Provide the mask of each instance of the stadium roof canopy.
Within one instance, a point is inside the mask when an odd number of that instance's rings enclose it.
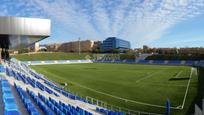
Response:
[[[8,17],[0,16],[0,46],[1,48],[12,49],[16,49],[23,48],[32,44],[45,38],[50,36],[51,21],[48,19],[29,18],[19,17]]]

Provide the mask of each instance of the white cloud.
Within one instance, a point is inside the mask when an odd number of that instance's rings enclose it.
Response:
[[[144,0],[146,1],[140,0],[82,0],[37,0],[19,0],[19,5],[18,3],[10,4],[6,3],[3,5],[0,5],[0,9],[4,6],[4,8],[12,7],[12,5],[16,7],[25,7],[13,14],[13,15],[22,16],[26,16],[47,17],[52,19],[55,24],[60,24],[62,28],[66,30],[68,34],[73,34],[80,37],[85,38],[97,38],[102,40],[109,36],[114,36],[122,38],[128,40],[132,41],[134,45],[137,44],[143,44],[161,38],[169,28],[173,27],[176,24],[181,21],[186,20],[202,13],[204,8],[204,0]],[[8,14],[10,10],[6,9],[3,14]]]

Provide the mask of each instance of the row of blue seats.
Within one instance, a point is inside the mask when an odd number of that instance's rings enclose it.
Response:
[[[54,94],[56,96],[60,96],[58,94],[52,91],[52,90],[45,86],[41,83],[29,77],[25,77],[25,75],[19,73],[14,71],[11,69],[6,68],[8,69],[6,69],[8,72],[7,71],[8,75],[12,75],[13,76],[18,80],[22,81],[26,84],[30,84],[32,87],[36,88],[36,87],[42,90],[43,91],[45,91],[49,93],[50,94]]]
[[[151,62],[154,64],[165,64],[165,61],[161,60],[155,60]]]
[[[24,105],[29,113],[29,115],[40,115],[40,114],[37,109],[36,109],[34,105],[27,94],[26,93],[22,88],[18,86],[14,83],[15,88],[16,88],[18,93],[20,96],[20,97],[22,100],[24,104]]]
[[[11,72],[13,77],[18,80],[21,81],[22,81],[26,84],[28,84],[28,83],[25,76],[21,74],[18,72],[16,72],[12,70],[9,71]]]
[[[132,64],[135,63],[135,60],[132,60],[128,59],[130,60],[125,60],[125,64],[126,63]]]
[[[64,112],[63,112],[57,107],[48,100],[43,96],[38,93],[38,95],[39,99],[40,99],[53,111],[58,115],[65,115]]]
[[[20,113],[17,106],[15,99],[12,93],[10,85],[7,80],[1,80],[1,85],[3,96],[2,95],[4,107],[4,115],[20,115]]]
[[[60,93],[62,93],[64,95],[68,95],[63,89],[57,86],[53,83],[46,79],[41,77],[42,76],[36,73],[31,70],[30,71],[31,75],[32,75],[37,78],[40,79],[42,79],[44,82],[46,84],[52,88],[53,89]]]
[[[37,81],[36,81],[33,79],[29,77],[27,77],[27,82],[28,80],[29,84],[31,84],[32,87],[36,88],[37,87],[43,91],[45,91],[49,93],[50,94],[54,94],[56,96],[60,96],[54,92],[47,87],[45,86],[41,83]],[[41,77],[41,76],[34,72],[30,70],[29,69],[29,73],[33,76],[38,79],[43,79],[41,80],[47,81]],[[23,82],[26,83],[26,81],[25,77],[26,79],[25,75],[21,74],[19,75],[23,77]],[[50,82],[49,86],[51,84]]]
[[[139,63],[144,64],[142,63],[147,64],[149,63],[149,60],[140,60],[136,63]]]
[[[78,107],[76,108],[68,104],[69,105],[63,104],[65,103],[59,102],[59,103],[54,100],[55,99],[50,98],[48,99],[44,96],[38,93],[38,96],[33,93],[32,91],[28,90],[27,90],[32,96],[33,97],[40,99],[40,101],[41,101],[51,110],[56,114],[59,115],[66,115],[64,114],[69,115],[92,115],[92,114]]]
[[[43,112],[47,115],[54,115],[54,112],[50,110],[50,109],[38,96],[34,94],[35,93],[27,89],[26,90],[31,97],[32,97],[35,102]]]
[[[135,63],[135,60],[98,60],[94,62],[107,63],[129,63],[130,64]]]
[[[52,107],[52,110],[57,112],[60,111],[67,115],[92,115],[91,113],[87,111],[80,108],[81,107],[76,107],[69,105],[71,104],[66,104],[60,101],[58,102],[53,99],[52,99],[50,96],[48,100],[45,96],[44,96],[40,94],[38,94],[38,98],[39,96],[46,104],[47,102],[47,104],[51,109]]]
[[[108,110],[102,108],[96,107],[96,111],[97,111],[106,115],[125,115],[125,113],[121,112],[116,112]]]
[[[41,83],[37,81],[35,82],[37,87],[43,91],[45,91],[49,93],[49,94],[53,94],[58,97],[59,97],[59,95],[51,90],[47,87],[45,86]]]
[[[167,64],[179,64],[177,65],[181,64],[181,61],[177,60],[172,60],[167,62],[169,63]]]
[[[184,63],[187,65],[195,65],[196,63],[196,61],[189,61],[191,60],[187,61]]]
[[[25,75],[19,73],[12,70],[13,69],[7,68],[6,69],[6,74],[11,77],[11,76],[20,81],[22,81],[26,84],[29,84],[33,86],[34,88],[35,86],[34,80],[33,80],[29,77],[26,78]]]
[[[38,79],[41,79],[41,77],[39,76],[34,72],[30,70],[29,69],[29,73],[33,76]]]

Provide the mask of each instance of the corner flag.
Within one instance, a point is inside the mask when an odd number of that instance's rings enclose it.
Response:
[[[167,99],[166,104],[166,111],[165,115],[170,115],[170,103],[169,99]]]

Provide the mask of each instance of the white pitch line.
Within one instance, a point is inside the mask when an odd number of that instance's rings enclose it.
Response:
[[[179,73],[176,73],[178,74],[174,77],[176,78],[180,77],[178,76],[184,71],[179,71]]]
[[[186,90],[183,101],[181,108],[182,108],[183,110],[184,106],[186,99],[189,88],[192,76],[194,68],[191,68],[191,71],[189,79]]]
[[[147,76],[140,79],[136,80],[136,84],[137,83],[141,81],[149,78],[158,73],[162,72],[163,71],[158,71],[153,73],[149,75],[147,75]]]
[[[142,105],[154,107],[161,108],[166,108],[166,106],[159,105],[153,104],[142,102],[132,100],[120,97],[106,93],[99,91],[96,90],[82,85],[69,80],[61,78],[62,77],[55,77],[58,79],[65,80],[63,81],[68,81],[74,84],[79,86],[80,87],[84,88],[97,93],[105,95],[110,97],[114,97],[113,98],[122,100],[126,102],[130,102]],[[172,109],[177,109],[178,110],[182,108],[174,107],[169,107]],[[59,76],[57,75],[53,74],[56,75],[52,77]]]

